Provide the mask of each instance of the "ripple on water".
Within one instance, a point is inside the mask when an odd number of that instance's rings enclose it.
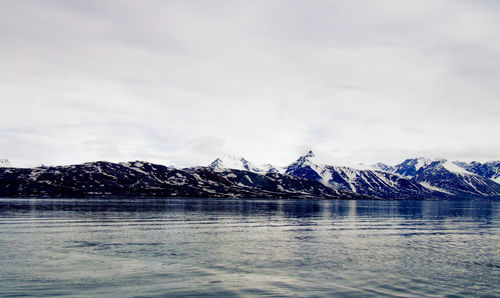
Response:
[[[0,199],[0,296],[32,295],[37,296],[100,296],[150,296],[155,295],[182,296],[189,295],[212,296],[398,296],[500,296],[500,254],[498,247],[500,236],[500,201],[330,201],[210,200],[196,199],[174,200],[142,199],[128,200]]]

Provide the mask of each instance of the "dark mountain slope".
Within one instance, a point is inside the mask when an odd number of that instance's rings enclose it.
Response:
[[[348,192],[340,192],[325,186],[318,182],[276,173],[261,174],[237,170],[227,170],[216,172],[204,167],[182,170],[145,162],[136,161],[125,163],[95,162],[69,166],[47,167],[42,167],[30,169],[14,168],[0,168],[0,196],[43,196],[66,197],[101,196],[140,196],[163,197],[251,197],[274,198],[360,198],[364,196]]]

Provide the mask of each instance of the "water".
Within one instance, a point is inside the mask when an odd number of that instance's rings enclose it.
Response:
[[[283,296],[500,296],[500,201],[351,201],[158,199],[111,200],[107,199],[0,199],[0,296],[28,295],[37,296],[65,295],[70,296],[252,296],[256,295]]]

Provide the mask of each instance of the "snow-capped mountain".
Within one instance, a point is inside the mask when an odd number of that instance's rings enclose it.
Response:
[[[425,158],[421,157],[421,158],[408,159],[397,165],[392,168],[394,168],[393,172],[394,172],[401,175],[409,177],[413,177],[416,173],[418,171],[423,167],[428,165],[428,164],[432,163],[432,160]]]
[[[242,170],[226,170],[219,172],[203,167],[182,170],[141,161],[120,163],[102,162],[93,162],[68,166],[28,168],[0,168],[0,196],[43,196],[66,197],[105,196],[137,196],[160,197],[202,197],[209,198],[232,197],[263,198],[368,198],[357,194],[332,189],[318,182],[276,173],[261,174]]]
[[[276,168],[270,164],[265,164],[260,166],[256,166],[244,158],[242,157],[237,157],[229,155],[225,155],[227,156],[220,157],[215,160],[207,166],[211,170],[221,172],[230,169],[248,171],[256,173],[260,173],[279,172],[277,168]]]
[[[500,184],[493,180],[499,180],[500,162],[477,163],[451,162],[443,159],[433,160],[423,158],[409,159],[393,167],[380,163],[371,166],[355,165],[332,165],[316,156],[310,151],[286,167],[280,168],[268,164],[260,167],[254,165],[243,158],[230,157],[218,158],[208,166],[180,169],[139,161],[119,163],[103,162],[93,162],[68,166],[44,166],[33,168],[12,168],[7,160],[2,162],[5,166],[0,168],[0,196],[140,196],[165,197],[246,197],[278,198],[423,198],[500,197]]]
[[[500,161],[494,161],[482,163],[474,161],[469,163],[461,162],[455,162],[455,164],[463,168],[469,172],[476,174],[485,178],[491,179],[496,182],[500,184]]]
[[[463,167],[462,163],[448,161],[444,159],[433,160],[419,158],[417,159],[408,159],[395,167],[395,172],[414,179],[424,185],[430,188],[444,191],[455,196],[500,196],[500,185],[492,180],[481,176],[470,171]]]
[[[12,166],[8,159],[0,159],[0,168],[8,168],[12,167]]]
[[[357,193],[380,197],[381,198],[403,198],[407,197],[418,198],[442,196],[444,193],[427,188],[415,181],[387,171],[372,170],[362,167],[358,168],[346,166],[325,165],[320,162],[311,150],[306,155],[302,156],[287,167],[285,173],[291,175],[311,180],[319,181],[335,189],[352,191]]]

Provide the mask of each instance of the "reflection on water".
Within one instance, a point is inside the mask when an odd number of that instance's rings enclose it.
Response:
[[[0,297],[24,294],[37,296],[58,295],[152,296],[165,295],[239,296],[244,295],[356,296],[487,295],[500,296],[500,201],[480,200],[436,201],[344,201],[286,200],[148,199],[0,199]]]

